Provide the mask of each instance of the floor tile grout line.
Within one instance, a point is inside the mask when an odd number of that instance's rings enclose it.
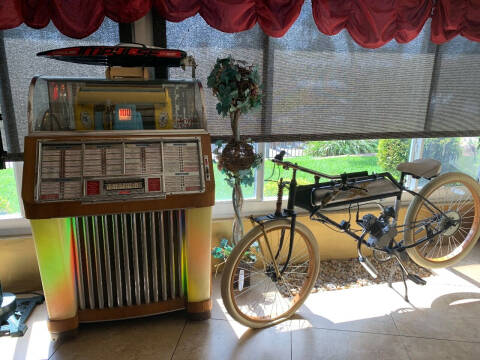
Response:
[[[294,332],[290,331],[290,346],[291,344],[290,349],[290,359],[293,360],[293,333]]]
[[[400,335],[400,331],[396,323],[394,318],[390,312],[389,314],[388,314],[392,321],[394,325],[397,332],[398,336],[402,336]],[[412,359],[409,352],[407,347],[402,337],[401,341],[406,353],[409,360],[413,360]]]
[[[394,318],[390,312],[389,314],[388,314],[392,321],[398,334],[400,335],[400,330],[397,325]]]
[[[50,360],[53,356],[63,344],[63,342],[61,342],[61,344],[60,342],[56,348],[55,346],[53,353],[49,356],[48,356],[47,360]],[[60,341],[60,338],[59,338],[55,341]]]
[[[351,330],[345,329],[338,329],[319,327],[312,326],[311,328],[319,330],[335,331],[340,332],[345,332],[376,335],[396,336],[398,337],[413,338],[429,340],[447,341],[456,342],[468,343],[475,344],[479,344],[480,340],[478,341],[465,340],[453,339],[442,338],[428,337],[411,335],[386,333],[370,331]]]
[[[475,344],[479,344],[480,340],[478,341],[465,340],[430,337],[410,335],[406,334],[402,334],[398,328],[393,316],[390,313],[389,315],[392,319],[392,320],[397,331],[397,333],[389,333],[377,331],[366,331],[343,329],[336,329],[332,328],[320,327],[312,325],[313,330],[314,329],[331,331],[346,332],[376,335],[396,336],[408,338],[413,338],[429,340],[447,341],[467,343]],[[225,319],[211,318],[211,320],[220,321],[224,321],[229,322],[229,319]],[[293,341],[292,346],[293,348]]]
[[[175,357],[174,356],[179,344],[185,330],[186,326],[188,322],[188,320],[185,320],[184,325],[178,339],[176,344],[172,353],[172,355],[170,359],[171,360]]]
[[[404,339],[401,339],[403,347],[404,347],[406,353],[409,360],[413,360],[412,359],[408,350],[408,348],[403,340]]]

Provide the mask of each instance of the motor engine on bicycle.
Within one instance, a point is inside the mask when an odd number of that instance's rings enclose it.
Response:
[[[386,207],[378,218],[372,214],[365,214],[362,219],[358,221],[359,224],[369,236],[367,243],[369,246],[382,249],[388,246],[391,240],[393,240],[397,233],[396,225],[392,221],[395,217],[395,212],[393,207]]]

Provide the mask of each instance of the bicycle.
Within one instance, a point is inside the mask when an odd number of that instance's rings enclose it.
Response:
[[[397,168],[401,173],[399,182],[388,172],[369,175],[367,171],[330,175],[315,171],[283,160],[285,152],[281,151],[272,161],[286,170],[292,169],[291,181],[278,180],[278,193],[275,212],[267,215],[249,218],[255,225],[234,248],[226,262],[222,277],[221,289],[224,305],[231,316],[244,325],[254,328],[261,328],[275,324],[288,318],[302,305],[312,290],[319,273],[320,259],[317,241],[309,229],[297,220],[295,206],[308,211],[312,219],[347,234],[357,242],[358,259],[371,276],[375,277],[379,274],[362,252],[363,247],[371,248],[375,257],[381,261],[393,260],[401,269],[406,291],[405,278],[424,286],[426,281],[414,274],[408,272],[404,264],[408,257],[420,266],[428,268],[439,268],[453,265],[467,255],[480,236],[480,185],[467,174],[453,172],[440,175],[440,162],[430,159],[419,160],[400,164]],[[339,223],[331,219],[325,214],[325,209],[347,207],[349,217]],[[418,178],[430,180],[418,193],[404,186],[406,175]],[[398,214],[403,193],[414,195],[402,224],[398,224]],[[360,208],[374,201],[382,208],[379,216],[369,213],[359,218]],[[297,170],[314,176],[314,183],[306,185],[298,185],[296,180]],[[288,199],[287,208],[282,210],[283,190],[288,186]],[[355,221],[359,228],[355,229],[352,225],[351,206],[357,207]],[[380,205],[379,199],[394,198],[393,206]],[[320,182],[321,177],[329,180]],[[402,234],[404,239],[397,240]]]

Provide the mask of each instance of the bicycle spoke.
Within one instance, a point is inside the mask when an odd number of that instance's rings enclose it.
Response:
[[[230,276],[231,301],[236,305],[235,309],[241,317],[267,323],[279,318],[290,312],[297,303],[304,300],[308,293],[305,288],[311,289],[315,280],[312,276],[312,266],[318,266],[314,261],[312,265],[312,252],[308,247],[309,240],[296,230],[292,243],[290,243],[290,226],[268,228],[268,223],[264,228],[265,232],[252,237],[251,242],[246,246],[241,258],[235,264]],[[272,252],[279,270],[286,269],[277,279],[278,274],[273,270]],[[244,285],[241,291],[236,288],[242,281]],[[282,234],[284,238],[282,246],[280,246]],[[245,272],[240,279],[240,271]],[[269,244],[270,249],[266,250]]]

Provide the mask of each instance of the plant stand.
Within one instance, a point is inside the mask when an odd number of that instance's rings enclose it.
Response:
[[[241,214],[243,206],[243,196],[240,179],[236,176],[234,186],[232,192],[232,202],[234,210],[234,215],[232,230],[232,241],[234,245],[237,245],[242,238],[243,238],[244,230]]]

